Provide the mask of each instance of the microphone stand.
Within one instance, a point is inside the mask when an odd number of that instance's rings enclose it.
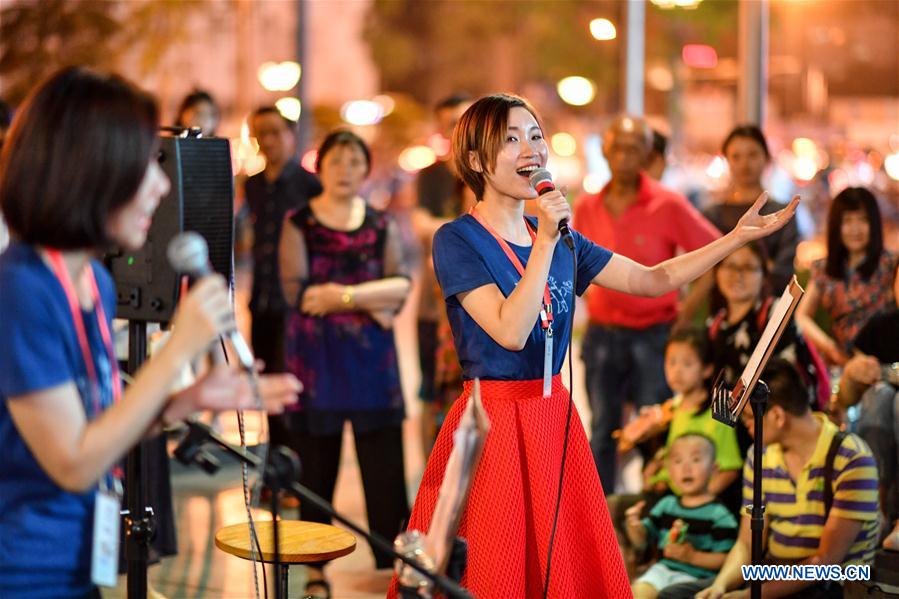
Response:
[[[226,450],[231,455],[255,469],[263,469],[264,479],[272,488],[272,505],[274,552],[274,564],[281,577],[279,584],[286,582],[287,568],[281,563],[278,544],[277,490],[284,489],[302,501],[314,506],[362,537],[375,549],[415,569],[448,597],[455,599],[473,599],[470,594],[447,576],[433,573],[413,559],[395,551],[393,545],[374,533],[367,532],[335,510],[331,504],[296,481],[299,473],[299,459],[292,450],[279,445],[269,452],[269,463],[263,464],[261,458],[230,444],[204,424],[196,421],[187,421],[188,431],[174,452],[176,458],[186,465],[197,464],[211,475],[219,468],[218,461],[202,446],[209,441]]]

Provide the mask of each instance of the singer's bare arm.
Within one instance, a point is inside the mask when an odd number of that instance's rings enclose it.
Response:
[[[675,257],[652,267],[642,265],[626,257],[615,254],[605,268],[594,278],[593,283],[614,290],[640,296],[656,297],[675,290],[696,279],[734,251],[749,242],[766,236],[783,227],[794,215],[800,196],[795,196],[787,207],[770,215],[760,215],[759,211],[767,200],[767,194],[763,193],[741,219],[731,232],[707,245],[692,252]]]
[[[557,190],[538,197],[535,203],[538,219],[538,229],[536,238],[526,265],[524,275],[511,294],[506,298],[495,284],[487,285],[456,295],[464,309],[491,338],[504,348],[513,351],[520,351],[524,346],[538,318],[555,247],[559,238],[558,221],[571,218],[571,209],[565,197]],[[460,263],[459,268],[466,267]]]
[[[169,342],[141,368],[125,391],[121,402],[107,409],[96,419],[88,421],[82,401],[74,382],[68,382],[49,389],[9,398],[7,404],[16,427],[41,466],[60,487],[73,492],[86,491],[143,436],[159,417],[168,399],[170,389],[183,365],[205,350],[216,336],[234,326],[232,312],[224,280],[218,276],[205,278],[194,287],[179,306],[173,322],[174,332]],[[227,408],[251,408],[251,397],[235,392],[229,402],[225,402]]]

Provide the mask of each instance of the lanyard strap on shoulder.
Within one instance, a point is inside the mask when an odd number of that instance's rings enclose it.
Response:
[[[61,254],[58,250],[48,249],[47,254],[50,260],[54,273],[60,282],[65,292],[87,372],[91,385],[94,416],[102,411],[99,393],[99,381],[85,327],[83,315],[75,288]],[[121,398],[121,383],[115,355],[114,345],[93,270],[89,262],[84,273],[89,283],[99,330],[109,358],[113,381],[112,385],[113,401],[118,402]]]
[[[521,261],[508,244],[478,212],[473,206],[468,213],[475,218],[481,226],[491,234],[497,242],[517,271],[523,277],[525,273],[525,268]],[[553,320],[552,307],[552,298],[549,290],[548,283],[545,283],[543,303],[540,315],[543,330],[549,328]],[[525,224],[532,241],[532,244],[536,242],[536,235],[525,218]]]

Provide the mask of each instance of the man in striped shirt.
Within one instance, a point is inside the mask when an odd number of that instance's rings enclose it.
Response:
[[[836,448],[831,483],[833,498],[829,513],[825,509],[824,499],[826,482],[824,472],[828,454],[838,432],[837,428],[822,415],[809,410],[806,390],[797,372],[787,361],[773,360],[762,377],[769,385],[771,393],[764,419],[763,440],[764,444],[762,489],[766,521],[765,538],[767,550],[766,562],[823,565],[871,564],[879,535],[878,512],[878,476],[875,461],[867,445],[856,435],[846,435]],[[685,597],[700,589],[696,599],[718,599],[731,589],[741,589],[727,594],[727,599],[748,598],[749,592],[742,577],[741,566],[750,563],[751,551],[750,517],[743,515],[737,541],[716,578],[688,589],[678,585],[661,594],[660,598]],[[838,583],[790,580],[764,582],[762,595],[767,598],[788,597],[807,598],[842,597],[842,589]],[[744,468],[744,505],[751,505],[753,476],[752,448]],[[751,408],[747,405],[743,420],[753,432]]]

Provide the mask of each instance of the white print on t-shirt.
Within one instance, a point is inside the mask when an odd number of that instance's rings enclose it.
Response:
[[[573,282],[570,280],[563,281],[560,286],[554,277],[551,274],[548,278],[548,286],[553,302],[553,307],[554,313],[559,314],[568,313],[570,309],[569,304],[573,286]]]

